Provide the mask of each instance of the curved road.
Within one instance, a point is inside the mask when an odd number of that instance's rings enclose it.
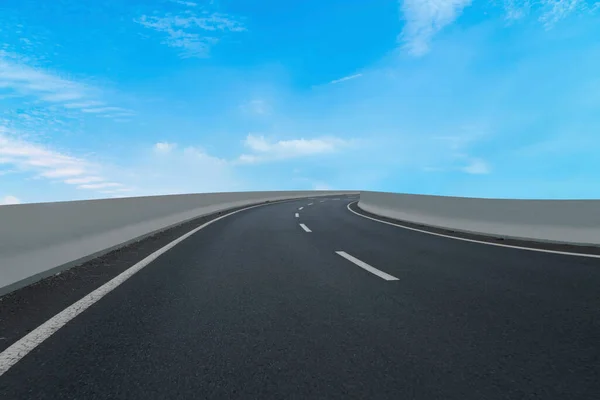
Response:
[[[152,262],[65,325],[0,376],[0,399],[334,399],[600,399],[600,259],[507,248],[450,239],[395,227],[357,216],[348,210],[349,196],[277,203],[242,211],[208,225]],[[35,289],[27,301],[35,306]]]

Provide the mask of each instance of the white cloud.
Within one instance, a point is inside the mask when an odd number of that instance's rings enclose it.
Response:
[[[325,183],[315,183],[313,186],[313,190],[333,190],[331,186]]]
[[[436,136],[432,138],[442,143],[445,148],[456,154],[468,147],[485,138],[489,134],[482,128],[481,130],[464,127],[459,129],[457,133],[452,135]]]
[[[85,170],[81,168],[62,168],[44,172],[39,175],[49,178],[62,178],[76,176],[85,174]]]
[[[133,20],[137,23],[147,28],[166,34],[166,38],[164,42],[168,46],[181,49],[180,56],[184,58],[195,57],[201,58],[207,57],[211,47],[216,44],[219,40],[218,34],[225,32],[241,32],[247,29],[233,17],[225,14],[215,13],[210,14],[206,12],[197,14],[189,10],[184,13],[179,15],[167,14],[161,17],[142,15],[139,19]],[[206,34],[211,31],[211,35]]]
[[[19,204],[22,202],[17,197],[10,195],[1,198],[0,201],[0,205],[8,205]]]
[[[91,184],[87,184],[79,185],[78,188],[83,189],[102,189],[114,187],[118,187],[123,186],[122,184],[113,182],[102,182],[104,183]]]
[[[479,159],[473,159],[468,165],[460,169],[469,174],[487,174],[490,172],[490,168],[488,164],[483,160]]]
[[[448,126],[444,128],[449,133],[444,135],[429,137],[425,142],[417,142],[415,147],[411,149],[413,154],[417,154],[418,158],[414,161],[421,164],[420,169],[425,172],[432,173],[438,172],[461,171],[475,174],[489,172],[489,166],[478,155],[482,146],[485,142],[493,137],[493,132],[486,124],[478,123],[473,123],[469,124],[462,124],[454,128]]]
[[[159,142],[154,145],[154,148],[155,152],[160,153],[168,153],[175,149],[177,144],[173,143],[163,142]]]
[[[556,23],[575,11],[581,6],[585,5],[583,1],[579,0],[541,0],[541,4],[545,11],[540,18],[540,20],[546,28],[551,28]]]
[[[245,141],[245,145],[254,151],[261,152],[266,152],[273,148],[273,145],[268,142],[263,136],[256,136],[249,134]],[[284,143],[289,143],[288,141]]]
[[[238,158],[238,162],[245,163],[254,163],[262,161],[285,159],[331,153],[335,152],[352,144],[351,141],[333,137],[327,137],[312,139],[298,139],[274,141],[269,141],[263,136],[258,136],[249,134],[243,144],[255,154],[243,154]]]
[[[0,176],[7,175],[17,172],[17,171],[8,169],[10,170],[0,170]],[[3,162],[1,158],[0,160],[0,164],[3,164]]]
[[[433,167],[427,166],[423,168],[423,171],[428,172],[439,172],[444,171],[444,169],[439,167]]]
[[[61,105],[68,109],[75,109],[90,113],[89,108],[104,105],[97,97],[102,94],[100,90],[85,84],[65,78],[47,71],[29,66],[17,55],[0,50],[0,87],[11,89],[14,95],[23,97],[32,96],[44,102]],[[131,112],[131,111],[115,107],[95,108],[95,113],[105,113],[109,111]]]
[[[89,101],[85,101],[73,103],[68,103],[64,104],[64,107],[68,108],[85,109],[90,107],[103,106],[104,104],[103,102],[92,100],[87,100]]]
[[[335,80],[331,81],[330,84],[335,84],[349,80],[355,79],[360,77],[363,75],[360,73],[358,74],[356,74],[348,76]]]
[[[105,190],[101,190],[100,193],[107,194],[127,193],[135,190],[132,188],[115,188],[117,189]]]
[[[104,178],[96,176],[86,176],[88,177],[74,178],[66,179],[64,182],[68,184],[76,185],[83,184],[98,182],[100,182],[104,181]]]
[[[238,161],[241,163],[256,163],[262,160],[261,159],[261,158],[257,156],[253,155],[243,154],[239,156]]]
[[[12,165],[14,168],[23,172],[29,172],[40,178],[55,179],[60,179],[63,183],[71,185],[79,185],[94,182],[104,181],[105,179],[98,174],[99,166],[80,158],[61,153],[50,149],[40,144],[31,143],[17,137],[16,133],[0,126],[0,163]],[[95,187],[88,187],[92,189]]]
[[[234,162],[209,154],[206,150],[198,146],[190,146],[186,147],[179,145],[166,152],[159,157],[155,156],[154,150],[138,161],[135,166],[121,172],[131,181],[136,183],[136,195],[153,195],[191,193],[252,190],[237,178]]]
[[[192,163],[203,162],[207,162],[213,164],[213,165],[226,166],[228,167],[230,163],[226,160],[218,157],[213,156],[209,154],[203,149],[199,147],[189,146],[183,150],[183,157],[184,161]]]
[[[14,61],[9,60],[6,53],[0,53],[0,82],[2,82],[2,86],[13,88],[26,93],[35,93],[43,96],[47,96],[49,101],[62,101],[62,98],[79,99],[86,96],[86,90],[85,86],[59,77]],[[59,99],[53,100],[53,96]]]
[[[134,114],[130,111],[119,107],[100,107],[96,108],[82,108],[81,111],[85,113],[91,113],[96,114],[101,113],[116,112],[121,116],[132,115]]]
[[[171,47],[182,49],[179,55],[183,58],[198,57],[196,58],[207,57],[210,47],[218,41],[215,37],[202,37],[196,33],[184,32],[183,30],[174,28],[176,20],[170,17],[150,17],[143,15],[137,22],[147,28],[150,28],[160,32],[166,33],[167,37],[163,43]]]
[[[189,1],[177,0],[170,0],[174,3],[190,7],[196,7],[197,5],[197,3]]]
[[[249,114],[262,115],[270,114],[270,108],[266,101],[261,99],[254,99],[244,104],[240,107],[242,111]]]
[[[465,7],[471,4],[472,0],[401,0],[401,10],[404,17],[405,25],[400,37],[409,53],[418,56],[425,54],[429,51],[430,42],[434,35],[448,25],[455,21],[460,15]]]
[[[504,7],[506,15],[506,19],[510,21],[518,20],[526,16],[530,12],[531,5],[529,0],[504,0]]]
[[[459,18],[465,8],[472,4],[472,0],[399,0],[401,11],[405,24],[399,39],[404,45],[405,49],[412,55],[419,56],[426,54],[429,50],[431,41],[436,34]],[[539,19],[548,30],[560,20],[577,11],[593,12],[600,7],[600,2],[592,3],[587,0],[541,0],[537,1],[525,0],[503,0],[505,17],[509,22],[521,19],[528,15],[534,7],[541,12]]]

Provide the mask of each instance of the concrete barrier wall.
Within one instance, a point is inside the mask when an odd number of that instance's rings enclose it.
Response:
[[[315,191],[289,191],[285,192],[252,192],[193,194],[45,203],[0,206],[0,295],[4,294],[65,269],[82,263],[90,259],[154,233],[201,216],[242,206],[270,201],[327,195],[333,195],[351,192]]]
[[[600,200],[531,200],[485,199],[433,196],[362,191],[358,205],[361,209],[374,214],[400,220],[459,231],[509,238],[582,245],[600,245]]]

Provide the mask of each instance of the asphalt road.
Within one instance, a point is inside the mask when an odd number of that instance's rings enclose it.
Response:
[[[65,325],[0,376],[0,399],[331,399],[600,399],[600,259],[528,251],[461,241],[398,228],[357,216],[347,209],[347,196],[273,204],[243,211],[209,225],[164,254]],[[33,289],[29,303],[35,304]]]

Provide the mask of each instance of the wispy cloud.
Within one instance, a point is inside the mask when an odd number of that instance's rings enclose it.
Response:
[[[165,141],[148,147],[147,152],[147,157],[140,159],[138,163],[130,169],[127,174],[130,178],[135,180],[136,190],[136,195],[150,195],[188,193],[250,190],[243,181],[239,180],[236,173],[234,162],[212,155],[200,146],[187,146],[183,144]],[[122,188],[110,188],[105,191],[119,191],[111,194],[118,195]],[[163,152],[157,151],[157,147],[164,150],[169,149]]]
[[[233,32],[242,32],[246,30],[244,25],[232,16],[220,13],[210,13],[204,10],[199,13],[189,9],[179,14],[168,13],[163,16],[152,16],[144,15],[133,21],[147,28],[166,34],[163,43],[180,50],[179,54],[183,58],[195,57],[200,58],[207,57],[212,46],[218,43],[224,33]],[[177,2],[181,5],[189,2]],[[194,7],[191,2],[188,6]]]
[[[0,176],[8,175],[13,173],[17,172],[16,170],[8,169],[4,170],[0,170]],[[0,164],[2,164],[2,159],[0,159]]]
[[[0,53],[0,86],[15,90],[17,94],[26,95],[35,95],[48,102],[61,102],[71,100],[79,100],[84,99],[89,91],[84,85],[68,80],[8,59],[6,53]]]
[[[81,111],[85,113],[100,114],[111,113],[116,114],[120,116],[130,116],[135,114],[129,110],[119,107],[98,107],[96,108],[82,108]]]
[[[154,145],[154,151],[158,153],[168,153],[175,149],[177,145],[175,143],[163,142],[159,142]]]
[[[430,42],[434,35],[448,25],[455,21],[461,14],[464,8],[470,5],[473,0],[401,0],[401,10],[405,23],[404,28],[399,38],[409,53],[417,56],[421,56],[429,51]]]
[[[79,185],[78,188],[85,189],[102,189],[114,187],[118,187],[123,186],[122,184],[113,182],[102,182],[104,183],[91,184],[87,184]]]
[[[217,158],[209,154],[202,148],[193,146],[184,147],[177,151],[179,145],[175,143],[165,142],[156,143],[152,148],[154,153],[161,156],[156,159],[167,160],[162,156],[176,157],[190,161],[202,160],[209,163],[223,167],[234,167],[243,164],[251,164],[288,159],[336,153],[341,150],[351,148],[355,145],[355,140],[348,140],[335,137],[323,137],[310,139],[270,140],[261,135],[249,134],[242,143],[250,151],[232,159]]]
[[[177,143],[164,141],[166,142],[161,142],[155,143],[152,147],[154,154],[161,155],[168,155],[172,157],[177,157],[181,159],[194,160],[209,160],[216,164],[228,164],[227,160],[212,156],[202,148],[197,146],[181,146]],[[160,158],[163,160],[167,160],[169,158]]]
[[[87,177],[79,178],[74,178],[66,179],[64,182],[68,184],[74,185],[87,184],[96,182],[100,182],[104,181],[104,178],[96,176],[85,176]]]
[[[426,172],[435,172],[458,171],[470,174],[485,174],[489,173],[491,169],[487,161],[480,157],[476,147],[484,141],[492,136],[485,127],[484,124],[480,126],[476,125],[465,125],[456,129],[452,134],[431,137],[427,141],[420,144],[421,147],[425,146],[428,150],[429,154],[436,155],[432,158],[428,158],[428,163],[421,169]]]
[[[70,110],[78,110],[82,112],[91,112],[98,115],[116,112],[133,116],[133,111],[117,107],[110,107],[98,99],[102,94],[98,88],[76,81],[42,69],[29,66],[18,55],[5,52],[0,50],[0,88],[12,91],[11,97],[33,97],[39,101],[53,105],[60,105]]]
[[[523,18],[530,12],[531,4],[529,0],[505,0],[504,2],[505,18],[509,21],[513,21],[518,20]]]
[[[467,173],[470,174],[487,174],[490,172],[490,168],[488,164],[483,160],[479,159],[472,159],[469,164],[461,168],[462,171]]]
[[[542,22],[547,29],[551,28],[556,23],[582,7],[585,6],[585,1],[581,0],[541,0],[541,4],[544,11],[540,18],[540,22]]]
[[[415,56],[421,56],[429,52],[432,39],[440,31],[457,20],[465,8],[472,4],[472,0],[399,0],[401,12],[405,23],[402,31],[398,38],[407,52]],[[538,19],[546,29],[550,29],[559,21],[576,12],[594,12],[600,8],[600,2],[585,0],[541,0],[537,1],[525,0],[505,0],[500,4],[503,4],[506,19],[510,22],[521,19],[529,15],[535,10],[539,15]]]
[[[330,84],[335,84],[346,81],[358,78],[362,76],[361,72],[360,74],[356,74],[348,76],[335,80],[331,81]]]
[[[216,165],[221,165],[223,166],[228,164],[228,161],[224,159],[210,155],[207,151],[202,148],[195,146],[188,146],[183,149],[183,154],[184,158],[193,161],[197,161],[201,160],[203,161],[207,161]]]
[[[104,103],[99,101],[92,100],[88,100],[86,101],[71,103],[65,103],[63,106],[70,109],[72,108],[77,109],[86,109],[91,107],[104,106]]]
[[[100,167],[89,161],[53,150],[39,144],[31,143],[17,137],[15,133],[0,126],[0,164],[7,164],[20,171],[32,173],[34,177],[55,180],[84,189],[97,189],[115,186],[125,186],[119,183],[109,182],[99,174]]]
[[[333,137],[327,137],[311,139],[296,139],[288,140],[270,141],[263,136],[258,136],[250,134],[245,139],[244,144],[251,152],[251,154],[243,154],[238,158],[238,162],[243,163],[253,163],[276,160],[286,159],[332,153],[352,145],[352,141]]]
[[[313,185],[313,190],[334,190],[330,185],[326,183],[318,182]]]
[[[269,114],[271,110],[269,104],[265,100],[259,99],[255,99],[245,103],[240,106],[241,110],[245,113],[255,115],[265,115]]]
[[[41,172],[40,176],[48,178],[68,178],[68,177],[84,175],[86,171],[82,168],[74,166],[69,168],[55,169],[49,171]]]
[[[11,195],[7,195],[2,198],[0,198],[0,205],[10,205],[19,204],[21,203],[20,199],[16,197]]]
[[[171,2],[182,5],[190,7],[196,7],[198,4],[194,2],[189,1],[177,0],[171,0]]]
[[[107,194],[123,194],[128,193],[134,190],[133,188],[115,188],[117,189],[105,190],[101,190],[100,193]]]

